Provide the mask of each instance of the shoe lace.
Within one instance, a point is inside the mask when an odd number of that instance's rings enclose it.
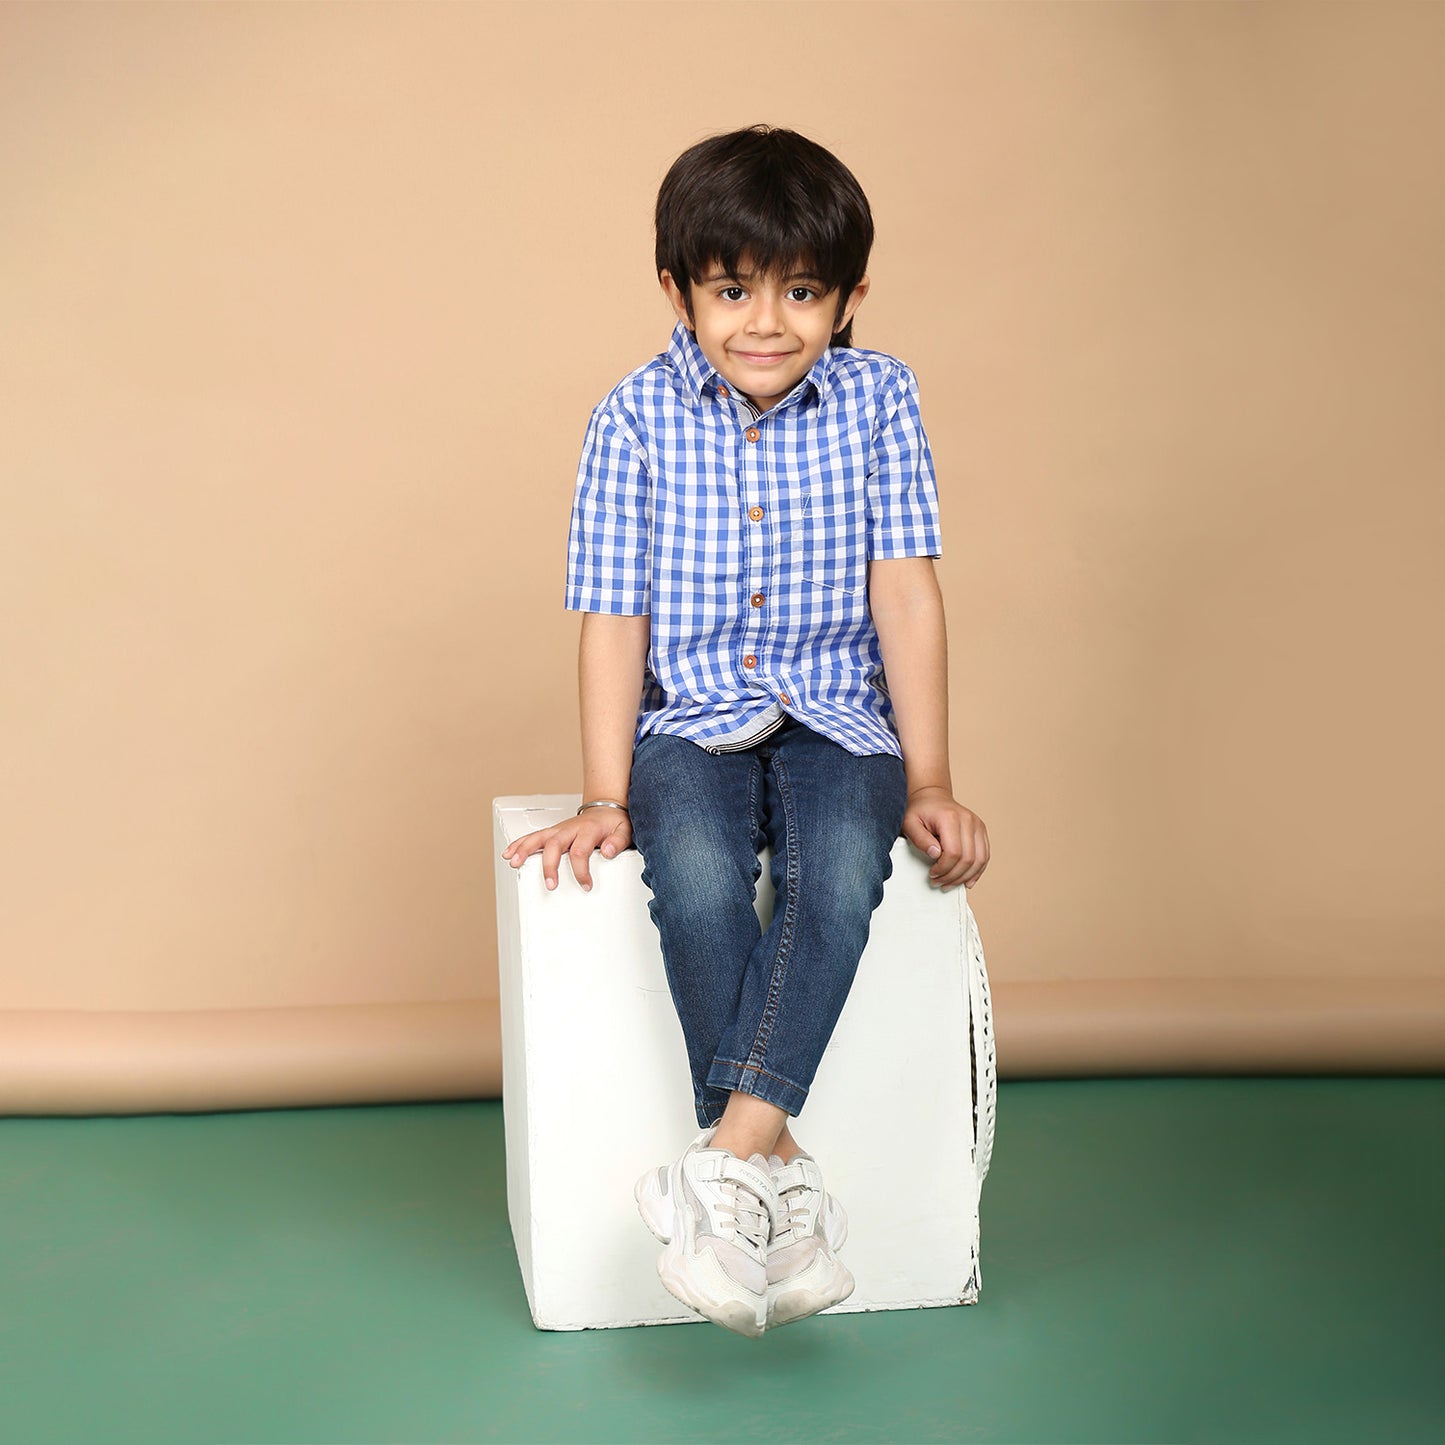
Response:
[[[780,1196],[780,1203],[786,1208],[774,1241],[779,1243],[783,1235],[799,1239],[808,1233],[814,1191],[805,1184],[799,1183],[783,1191]]]
[[[742,1184],[729,1183],[720,1191],[719,1214],[731,1224],[734,1237],[760,1259],[765,1258],[770,1234],[770,1217],[766,1204],[759,1196]]]

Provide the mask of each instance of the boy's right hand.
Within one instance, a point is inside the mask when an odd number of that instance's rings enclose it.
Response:
[[[632,845],[632,833],[629,814],[614,808],[593,808],[555,825],[528,834],[510,843],[501,855],[516,870],[534,853],[541,852],[545,885],[549,890],[557,888],[560,859],[564,852],[570,856],[574,878],[585,891],[591,891],[590,857],[598,848],[606,858],[612,858]]]

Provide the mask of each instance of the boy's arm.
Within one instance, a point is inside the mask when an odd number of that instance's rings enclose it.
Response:
[[[643,684],[644,666],[650,643],[650,617],[586,613],[582,619],[578,666],[583,766],[583,802],[605,799],[627,804],[634,739]]]
[[[878,559],[869,564],[868,601],[878,638],[906,770],[908,800],[902,834],[933,860],[929,878],[941,887],[972,886],[987,865],[989,854],[987,834],[981,819],[953,799],[949,759],[946,627],[940,589],[929,557]]]
[[[627,804],[635,730],[650,639],[650,617],[583,613],[578,667],[583,763],[583,802],[606,800]],[[544,879],[548,889],[556,888],[561,854],[569,853],[575,879],[586,891],[591,889],[590,855],[597,847],[609,858],[631,845],[630,814],[618,808],[595,808],[511,842],[501,855],[516,869],[534,852],[542,853]]]

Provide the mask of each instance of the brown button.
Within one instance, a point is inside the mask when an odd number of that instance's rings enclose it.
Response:
[[[757,658],[750,654],[743,659],[743,664],[745,668],[752,669],[756,667],[757,663]]]
[[[718,396],[726,400],[730,395],[728,388],[720,385],[717,389]]]
[[[758,521],[762,519],[764,515],[764,509],[759,506],[753,506],[749,511],[749,516],[751,520]]]
[[[751,605],[755,608],[760,608],[764,605],[765,598],[763,593],[758,592],[751,595]]]
[[[755,427],[750,427],[745,431],[745,436],[748,441],[755,443],[759,440],[760,434],[759,430]]]
[[[784,693],[779,695],[781,702],[786,705],[791,705],[791,698],[786,694]]]

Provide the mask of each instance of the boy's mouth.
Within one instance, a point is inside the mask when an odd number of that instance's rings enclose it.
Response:
[[[790,356],[792,352],[751,352],[739,351],[735,353],[739,358],[754,364],[767,364],[783,360]]]

